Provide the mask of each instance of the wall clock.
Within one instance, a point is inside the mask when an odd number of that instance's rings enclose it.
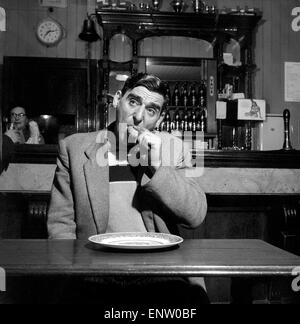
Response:
[[[38,24],[36,28],[36,34],[39,41],[44,45],[48,47],[54,46],[56,45],[63,39],[64,35],[64,29],[62,25],[58,22],[51,18],[46,18],[41,21]]]

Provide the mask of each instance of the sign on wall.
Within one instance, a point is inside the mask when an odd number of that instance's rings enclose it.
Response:
[[[0,31],[6,31],[6,13],[4,8],[0,7]]]
[[[293,8],[292,12],[292,16],[296,17],[292,20],[292,30],[295,32],[299,32],[300,30],[300,7],[297,7]]]
[[[285,62],[285,101],[288,102],[300,102],[300,62]]]
[[[67,0],[40,0],[40,5],[43,6],[47,7],[51,7],[66,8],[67,6]]]

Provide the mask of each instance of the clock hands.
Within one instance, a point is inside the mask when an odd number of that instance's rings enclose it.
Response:
[[[57,31],[58,30],[50,30],[46,32],[45,37],[49,34]]]

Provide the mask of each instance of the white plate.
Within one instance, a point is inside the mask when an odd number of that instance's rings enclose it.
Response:
[[[106,247],[121,249],[130,249],[134,250],[139,249],[143,250],[158,249],[162,249],[174,246],[181,244],[184,240],[180,237],[169,234],[159,233],[108,233],[110,234],[105,234],[93,236],[89,238],[90,242]]]

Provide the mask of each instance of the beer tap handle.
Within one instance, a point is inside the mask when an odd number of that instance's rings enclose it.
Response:
[[[293,150],[293,148],[291,144],[290,131],[290,111],[287,109],[285,109],[283,114],[284,122],[284,141],[283,150],[285,151],[289,151]]]

